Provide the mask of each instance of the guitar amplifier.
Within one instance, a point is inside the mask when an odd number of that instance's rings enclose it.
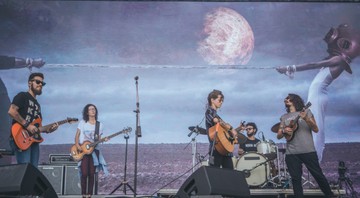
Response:
[[[71,165],[65,165],[64,168],[64,183],[63,194],[66,195],[81,195],[81,187],[79,171],[79,167]],[[98,182],[94,181],[93,194],[97,194],[96,190],[97,188],[97,183]],[[96,172],[94,176],[96,179]]]
[[[70,155],[71,154],[49,154],[49,160],[50,164],[59,164],[68,165],[66,164],[71,165],[75,165],[77,164]]]
[[[38,168],[42,173],[48,180],[54,189],[57,194],[60,195],[62,194],[63,185],[64,171],[64,166],[62,165],[39,165]]]

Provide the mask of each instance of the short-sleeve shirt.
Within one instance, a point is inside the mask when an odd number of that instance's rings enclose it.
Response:
[[[94,142],[95,136],[95,128],[96,124],[91,124],[88,122],[83,121],[85,120],[81,120],[78,125],[78,129],[80,130],[79,143],[80,144],[81,144],[86,141]],[[104,124],[100,123],[99,130],[99,134],[100,136],[103,132],[103,125]]]
[[[295,131],[293,135],[294,135],[293,139],[286,144],[286,154],[300,154],[314,152],[316,151],[315,148],[311,129],[306,122],[306,121],[301,118],[299,118],[298,123],[298,127],[297,131]],[[292,120],[293,120],[298,116],[300,112],[293,112],[282,115],[280,121],[281,119],[281,124],[285,126],[288,126]],[[308,110],[307,117],[310,118],[314,115],[312,113],[309,108]]]
[[[40,105],[36,99],[28,92],[19,92],[13,99],[12,104],[16,105],[19,108],[18,111],[22,118],[24,118],[27,122],[32,123],[35,119],[40,118],[41,120],[42,116],[41,113],[41,109]],[[13,124],[17,121],[13,120],[12,122]]]
[[[244,150],[244,152],[257,152],[257,143],[261,141],[260,140],[256,138],[254,139],[256,140],[252,140],[248,139],[245,141],[245,143],[239,145],[240,148]]]

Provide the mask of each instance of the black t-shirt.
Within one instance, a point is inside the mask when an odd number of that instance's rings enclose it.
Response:
[[[19,109],[18,110],[19,113],[27,122],[32,123],[35,119],[40,118],[41,120],[42,116],[41,113],[41,109],[40,105],[36,99],[28,92],[19,92],[14,98],[12,102],[12,104],[16,105]],[[13,124],[17,121],[13,120],[12,122]]]
[[[260,143],[260,140],[256,138],[254,139],[256,140],[252,140],[248,139],[244,142],[246,143],[240,144],[240,148],[244,150],[244,152],[257,152],[257,148],[256,145],[259,141]]]

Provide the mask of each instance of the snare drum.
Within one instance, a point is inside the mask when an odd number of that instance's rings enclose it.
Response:
[[[235,170],[241,171],[248,170],[250,174],[246,179],[247,182],[249,186],[258,186],[264,184],[270,177],[270,167],[268,162],[266,162],[266,157],[260,154],[256,153],[246,153],[238,159]]]

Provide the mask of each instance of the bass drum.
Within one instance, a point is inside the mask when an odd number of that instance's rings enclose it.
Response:
[[[256,153],[246,153],[238,159],[235,170],[242,171],[246,172],[245,173],[246,177],[246,180],[249,186],[258,186],[264,184],[270,177],[270,168],[269,164],[264,156],[260,154]]]

